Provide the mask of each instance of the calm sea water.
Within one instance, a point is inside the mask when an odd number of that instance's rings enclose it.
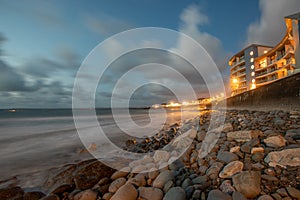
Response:
[[[69,163],[77,162],[86,159],[93,158],[89,153],[79,153],[84,147],[78,135],[73,119],[72,110],[68,109],[20,109],[15,112],[10,112],[7,110],[0,110],[0,179],[1,180],[20,174],[29,173],[47,169],[63,165]],[[125,115],[125,110],[119,110],[118,114],[120,117],[121,124],[127,124],[128,120],[133,120],[137,125],[145,125],[156,120],[159,124],[168,126],[180,120],[183,115],[186,119],[195,117],[200,112],[196,109],[193,108],[182,111],[175,109],[170,109],[166,111],[167,121],[161,121],[161,113],[152,113],[152,117],[150,121],[148,110],[144,109],[133,109],[129,111],[131,115],[130,119]],[[122,146],[126,140],[131,136],[123,133],[117,125],[110,110],[106,109],[98,109],[96,112],[99,123],[106,134],[115,144]],[[87,133],[96,134],[100,130],[92,124],[89,124],[90,116],[82,109],[81,114],[82,119],[87,121],[86,126],[82,127]],[[98,148],[103,146],[101,138],[98,141],[94,140]],[[136,134],[147,135],[147,131],[140,133],[130,130],[134,137]]]

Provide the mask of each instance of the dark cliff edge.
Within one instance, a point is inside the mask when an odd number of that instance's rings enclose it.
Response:
[[[227,109],[238,109],[261,110],[283,110],[287,111],[300,110],[300,72],[294,74],[264,86],[262,86],[254,90],[248,91],[232,97],[230,97],[218,103],[218,107],[224,107],[226,103]]]

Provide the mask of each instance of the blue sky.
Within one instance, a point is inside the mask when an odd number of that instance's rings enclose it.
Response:
[[[214,59],[224,77],[225,87],[228,80],[227,59],[246,45],[252,43],[260,43],[274,46],[283,36],[285,29],[283,16],[299,11],[300,3],[296,0],[255,0],[247,1],[229,0],[225,1],[215,0],[183,1],[166,0],[162,1],[155,0],[101,1],[40,1],[34,0],[18,1],[0,0],[0,108],[28,107],[53,108],[67,107],[71,106],[73,84],[75,75],[82,61],[94,47],[107,38],[119,32],[134,28],[145,27],[163,27],[183,32],[189,35],[205,47]],[[166,89],[154,87],[145,87],[136,92],[135,96],[139,101],[133,101],[133,105],[142,106],[174,99],[173,94],[160,96],[155,94],[162,93],[169,94]],[[109,107],[109,95],[100,96],[108,93],[114,86],[109,87],[105,87],[97,96],[96,107]],[[207,91],[200,80],[197,89],[198,96],[207,96]]]

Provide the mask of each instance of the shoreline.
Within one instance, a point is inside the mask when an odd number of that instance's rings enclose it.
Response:
[[[60,198],[63,193],[67,192],[70,200],[70,194],[78,197],[86,194],[97,195],[104,199],[112,196],[116,197],[122,193],[123,188],[130,187],[131,194],[140,196],[144,194],[143,190],[150,191],[154,190],[156,195],[161,194],[167,199],[172,199],[172,194],[182,195],[186,199],[191,199],[199,196],[205,199],[213,199],[219,197],[226,199],[232,198],[237,195],[241,195],[248,198],[254,198],[262,196],[268,196],[272,198],[279,197],[284,197],[281,191],[285,191],[288,197],[295,198],[299,191],[300,177],[300,160],[290,160],[282,155],[276,155],[282,152],[286,152],[300,158],[300,112],[269,111],[269,112],[260,111],[236,110],[226,110],[226,119],[225,126],[219,130],[221,136],[216,144],[208,155],[203,158],[199,158],[199,151],[202,145],[206,143],[205,137],[208,125],[209,116],[205,113],[199,120],[202,124],[197,131],[191,147],[183,155],[179,160],[169,165],[166,165],[175,153],[170,152],[165,153],[164,148],[157,148],[162,156],[155,155],[164,161],[151,159],[145,160],[141,163],[136,162],[134,166],[130,167],[129,172],[115,172],[117,179],[112,173],[98,179],[93,186],[80,188],[78,183],[70,181],[64,184],[64,178],[71,178],[67,176],[60,177],[60,185],[52,185],[46,193],[49,196]],[[142,145],[144,141],[134,142],[129,142],[129,150],[138,152],[140,150],[134,147],[144,148],[148,150],[155,146],[155,142],[151,143],[154,139],[150,137],[149,147]],[[140,175],[131,172],[133,168],[139,166],[141,171],[146,170],[141,166],[150,166],[157,170],[157,176],[153,177],[151,172]],[[246,186],[239,181],[248,176],[250,172],[254,172],[249,176],[255,176],[259,183],[249,181]],[[169,174],[170,178],[161,186],[157,185],[157,180],[164,174]],[[94,161],[83,161],[79,163],[57,168],[59,172],[65,167],[85,165],[84,163]],[[122,180],[115,190],[109,190],[112,185],[116,184],[116,180]],[[61,187],[66,184],[69,184],[69,188],[64,190]],[[274,158],[275,155],[281,157],[281,161]],[[61,190],[59,194],[55,191],[59,186]],[[79,189],[76,194],[72,194],[75,188]],[[4,183],[0,182],[0,188],[4,187]],[[248,136],[240,138],[242,133]],[[33,189],[24,188],[26,192]],[[173,129],[174,134],[179,131]],[[170,157],[166,160],[164,160],[165,156]],[[104,177],[106,182],[102,184]],[[55,177],[59,180],[59,175]],[[90,180],[87,176],[85,180]],[[11,184],[17,186],[17,183]],[[85,173],[89,173],[88,169]]]

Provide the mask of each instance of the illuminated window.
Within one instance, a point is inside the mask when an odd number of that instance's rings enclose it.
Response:
[[[251,65],[251,69],[254,69],[254,65]]]
[[[264,54],[268,53],[267,49],[266,51],[265,49]]]
[[[251,57],[254,53],[252,50],[250,53]]]
[[[267,66],[266,59],[264,59],[260,61],[260,67],[264,68],[265,67]]]
[[[255,72],[253,72],[252,71],[251,76],[255,76]]]
[[[252,79],[252,83],[255,83],[255,79]]]
[[[254,58],[252,58],[251,57],[250,62],[254,62]]]
[[[256,87],[256,85],[255,84],[251,84],[251,88],[249,89],[255,89]]]

